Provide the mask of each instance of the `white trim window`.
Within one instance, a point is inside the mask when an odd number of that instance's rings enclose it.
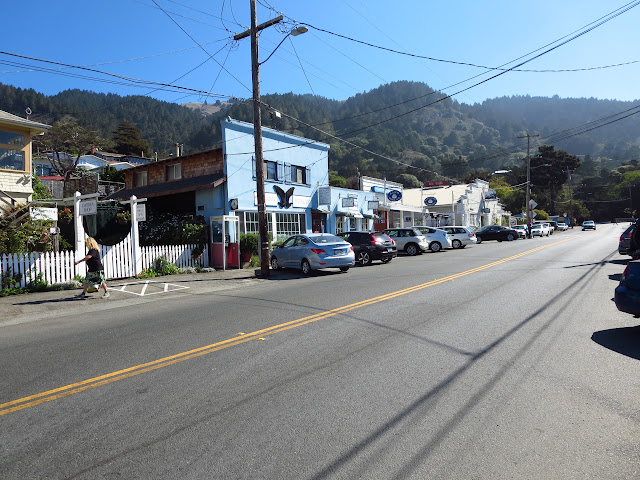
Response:
[[[181,171],[181,166],[180,162],[175,164],[167,165],[166,168],[166,180],[168,181],[177,180],[182,178]]]
[[[146,170],[144,171],[135,172],[134,179],[134,185],[135,187],[139,187],[148,185],[148,175]]]
[[[336,225],[335,233],[340,233],[345,231],[345,217],[341,216],[336,216],[335,219],[335,227]]]
[[[25,137],[22,133],[0,130],[0,169],[18,171],[27,171],[29,168],[26,163],[26,157],[24,149],[25,145]]]
[[[280,241],[292,235],[301,233],[303,231],[305,223],[305,214],[283,213],[276,213],[276,224],[277,240]]]

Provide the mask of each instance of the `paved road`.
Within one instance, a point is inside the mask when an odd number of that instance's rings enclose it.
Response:
[[[618,312],[610,298],[625,262],[615,249],[623,226],[609,225],[592,232],[568,231],[548,238],[484,244],[461,250],[399,258],[388,264],[352,269],[346,274],[327,272],[306,278],[295,272],[278,272],[269,280],[197,277],[171,282],[188,288],[145,287],[153,296],[115,290],[108,301],[65,302],[68,293],[40,294],[3,299],[0,308],[14,308],[0,328],[0,445],[2,478],[245,478],[249,479],[400,478],[543,478],[640,478],[639,321]]]

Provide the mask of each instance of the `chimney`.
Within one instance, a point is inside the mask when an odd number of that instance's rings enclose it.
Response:
[[[176,157],[179,157],[180,155],[180,145],[179,143],[175,143],[175,145],[174,145],[176,149],[175,152]]]

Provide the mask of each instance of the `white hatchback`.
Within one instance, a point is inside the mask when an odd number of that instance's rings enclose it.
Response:
[[[463,248],[468,245],[477,243],[477,239],[472,229],[468,227],[458,226],[443,226],[439,228],[447,232],[451,241],[451,245],[453,249]]]
[[[447,231],[437,228],[433,227],[421,226],[414,226],[414,228],[420,231],[422,235],[426,237],[429,245],[429,249],[433,252],[439,252],[443,248],[452,248],[452,242],[449,236]]]

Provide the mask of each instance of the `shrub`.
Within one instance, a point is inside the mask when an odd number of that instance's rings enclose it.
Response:
[[[164,255],[155,259],[153,268],[156,274],[161,276],[166,275],[172,275],[178,273],[178,267],[174,264],[168,261]]]
[[[252,254],[252,256],[258,254],[259,250],[259,235],[254,233],[245,233],[240,235],[240,252],[243,253],[248,252]]]

